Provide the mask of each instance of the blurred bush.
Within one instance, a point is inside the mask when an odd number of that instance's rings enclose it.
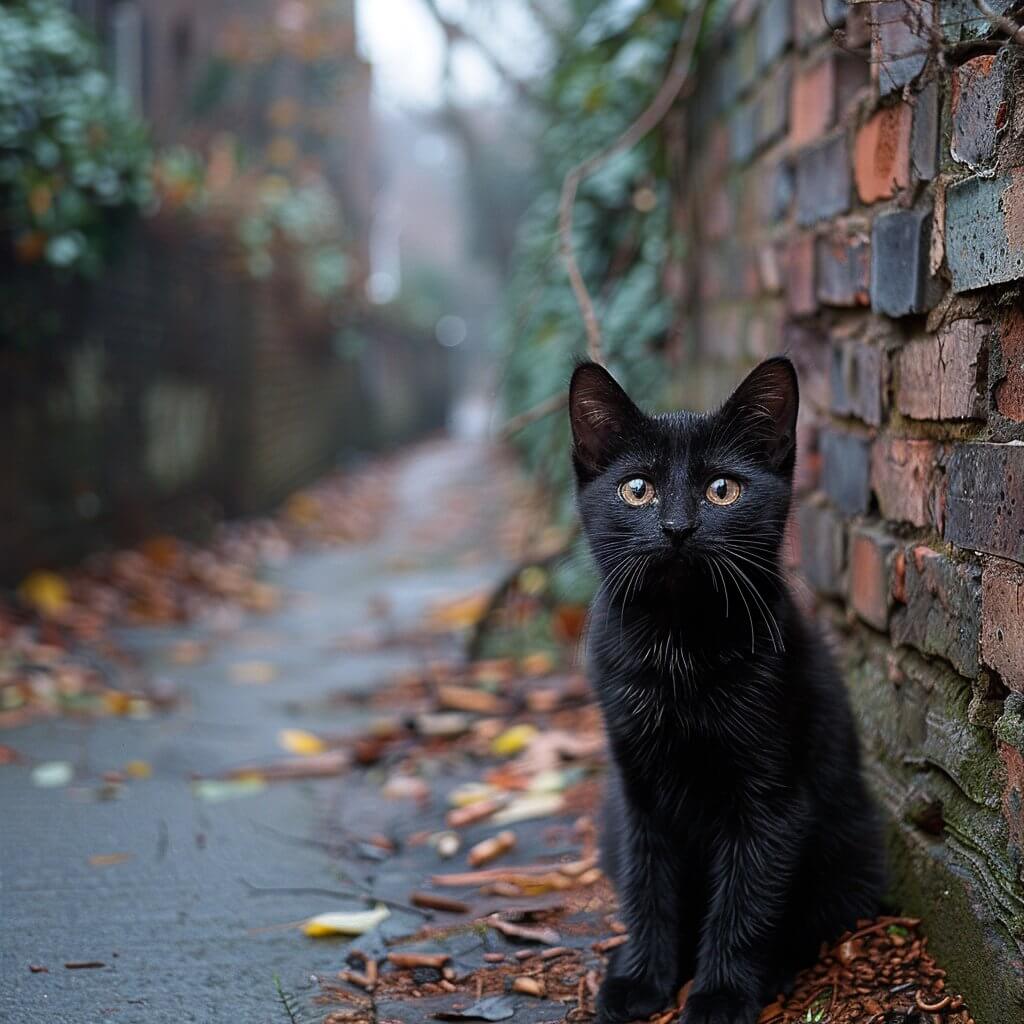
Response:
[[[60,0],[11,0],[0,7],[0,241],[21,263],[42,263],[77,273],[94,274],[103,266],[118,225],[150,199],[150,152],[145,128],[103,70],[97,46]]]

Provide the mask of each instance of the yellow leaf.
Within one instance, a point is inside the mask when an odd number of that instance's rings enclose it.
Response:
[[[140,760],[132,760],[127,763],[124,768],[124,772],[128,777],[138,779],[149,778],[152,774],[152,767],[148,762]]]
[[[491,751],[498,756],[511,756],[520,752],[539,734],[536,727],[527,723],[513,726],[502,733],[491,742]]]
[[[431,611],[429,618],[431,626],[438,631],[469,628],[477,623],[486,611],[490,600],[487,594],[481,593],[438,604]]]
[[[374,910],[351,912],[331,912],[318,915],[306,921],[303,926],[303,932],[309,937],[324,937],[340,935],[353,936],[361,935],[377,926],[390,915],[390,910],[379,904]]]
[[[278,732],[278,744],[285,750],[291,753],[303,756],[308,756],[322,753],[326,748],[324,741],[315,735],[307,731],[296,729],[284,729]]]
[[[100,867],[116,865],[130,860],[132,856],[130,853],[114,853],[110,854],[96,854],[89,857],[89,864],[93,867]]]
[[[69,588],[63,577],[56,573],[44,570],[35,570],[19,585],[18,594],[22,600],[45,616],[56,616],[67,607],[70,597]]]

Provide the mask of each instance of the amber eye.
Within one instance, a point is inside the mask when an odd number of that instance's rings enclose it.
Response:
[[[653,485],[646,479],[638,477],[624,482],[619,486],[619,495],[626,504],[635,507],[642,507],[650,504],[655,499],[655,491]]]
[[[706,493],[707,499],[714,504],[721,506],[727,506],[733,504],[740,496],[741,488],[738,482],[730,478],[722,478],[714,479],[707,488]]]

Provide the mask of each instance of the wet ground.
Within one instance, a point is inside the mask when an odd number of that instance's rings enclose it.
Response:
[[[373,791],[358,792],[345,777],[279,783],[216,803],[197,797],[189,778],[282,757],[277,735],[286,727],[324,735],[360,731],[366,717],[350,706],[331,707],[338,694],[362,691],[424,661],[424,648],[398,645],[366,650],[342,649],[344,638],[381,628],[382,609],[397,635],[415,628],[433,601],[495,582],[505,570],[490,528],[507,493],[486,450],[470,442],[423,447],[398,467],[390,519],[375,542],[296,555],[273,574],[288,597],[279,613],[249,618],[228,630],[199,626],[124,630],[118,638],[156,674],[171,678],[185,699],[173,713],[141,721],[108,717],[85,723],[58,718],[4,732],[0,739],[38,762],[71,761],[76,777],[67,787],[39,788],[31,783],[31,763],[0,767],[0,1019],[9,1023],[287,1021],[276,983],[300,1000],[314,988],[309,975],[339,971],[339,944],[312,942],[294,930],[274,927],[327,910],[359,906],[312,890],[339,891],[343,869],[332,841],[345,831],[366,832]],[[152,776],[118,786],[116,798],[101,777],[135,760],[152,765]],[[209,645],[209,655],[193,666],[172,665],[169,655],[184,640]],[[465,520],[452,516],[454,495],[472,494],[477,515]],[[102,967],[66,968],[67,963],[103,963]],[[256,894],[250,886],[290,890]]]

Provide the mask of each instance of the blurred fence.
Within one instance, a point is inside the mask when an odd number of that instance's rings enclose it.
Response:
[[[284,271],[260,282],[234,266],[220,233],[184,228],[171,217],[140,223],[118,264],[98,282],[65,285],[17,266],[2,268],[7,288],[36,317],[59,316],[56,333],[28,344],[0,341],[0,429],[5,443],[0,465],[0,517],[5,525],[0,560],[0,579],[11,581],[31,567],[68,561],[107,541],[129,542],[161,530],[200,533],[222,516],[261,512],[344,456],[398,443],[443,425],[448,402],[449,379],[446,352],[431,338],[399,325],[352,319],[339,329],[323,307],[305,302],[302,289]]]

